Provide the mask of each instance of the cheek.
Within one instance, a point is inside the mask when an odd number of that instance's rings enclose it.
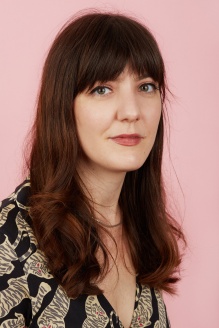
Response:
[[[161,119],[162,112],[162,108],[160,106],[157,112],[155,116],[154,114],[153,120],[153,124],[156,131],[157,131],[159,124],[159,123]]]
[[[150,111],[146,111],[144,117],[145,128],[147,132],[147,135],[152,134],[150,135],[155,135],[157,131],[159,123],[161,118],[162,108],[160,104],[157,104],[159,105],[152,107]]]
[[[76,125],[77,129],[78,135],[86,135],[99,136],[103,134],[111,127],[113,120],[112,111],[107,111],[106,108],[101,108],[101,110],[94,110],[94,108],[82,108],[80,112],[78,111],[75,112]]]
[[[91,138],[91,137],[95,138],[95,134],[97,136],[101,134],[104,129],[105,125],[103,120],[102,120],[98,117],[89,117],[89,115],[83,117],[77,118],[76,121],[76,125],[78,136],[82,138],[84,137]]]

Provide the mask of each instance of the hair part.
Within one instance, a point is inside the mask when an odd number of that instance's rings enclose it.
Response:
[[[165,101],[166,84],[164,63],[156,41],[148,29],[136,21],[126,16],[108,13],[90,13],[70,21],[58,34],[48,54],[43,71],[35,121],[32,130],[32,145],[29,161],[31,188],[30,204],[33,227],[40,248],[48,259],[48,265],[51,272],[70,297],[76,297],[82,294],[97,294],[101,292],[94,282],[105,277],[109,253],[99,236],[96,223],[92,218],[93,214],[92,204],[88,201],[76,169],[77,161],[80,151],[73,108],[74,98],[82,91],[93,86],[97,81],[102,82],[116,79],[127,65],[138,75],[147,74],[158,83],[163,102]],[[165,290],[171,293],[174,292],[174,283],[179,279],[174,274],[181,261],[177,240],[184,239],[182,231],[174,219],[167,214],[165,195],[161,171],[163,143],[163,115],[162,113],[154,146],[145,163],[139,170],[127,173],[119,201],[121,209],[126,219],[124,223],[133,263],[140,283]],[[96,256],[98,250],[102,251],[104,259],[102,267],[98,262]]]

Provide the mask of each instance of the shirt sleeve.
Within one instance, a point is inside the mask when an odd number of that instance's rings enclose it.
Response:
[[[22,264],[17,254],[16,250],[16,246],[10,242],[7,234],[0,232],[0,327],[3,328],[15,327],[18,328],[28,327],[30,322],[31,314],[31,304],[28,287],[27,278],[23,270]]]

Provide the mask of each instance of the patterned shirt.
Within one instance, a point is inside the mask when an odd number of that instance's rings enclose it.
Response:
[[[27,327],[54,328],[122,328],[123,325],[115,311],[104,295],[81,295],[76,299],[72,299],[68,297],[63,289],[56,281],[47,268],[47,259],[37,246],[37,242],[31,227],[31,219],[27,214],[28,210],[27,203],[30,192],[30,184],[29,180],[25,180],[9,197],[0,203],[0,327],[5,328],[23,328]],[[136,295],[135,304],[130,327],[169,328],[170,326],[167,319],[166,310],[162,297],[159,291],[144,285],[136,284]]]

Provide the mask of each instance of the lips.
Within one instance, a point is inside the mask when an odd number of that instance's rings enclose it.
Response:
[[[120,145],[127,146],[134,146],[139,144],[143,138],[138,134],[122,134],[111,138],[110,139],[116,143]]]

